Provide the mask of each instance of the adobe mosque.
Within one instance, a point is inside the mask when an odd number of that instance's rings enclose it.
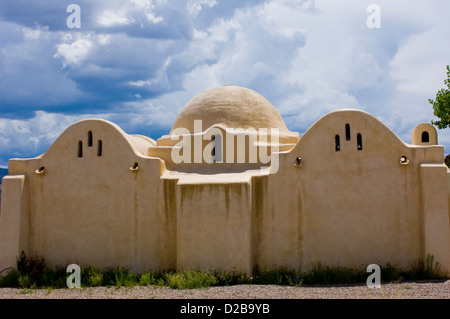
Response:
[[[286,267],[302,272],[318,262],[331,266],[358,267],[376,264],[408,268],[430,255],[441,265],[441,269],[450,273],[450,227],[449,222],[450,172],[444,163],[444,148],[437,144],[437,131],[429,124],[420,124],[412,131],[412,144],[405,143],[375,117],[360,110],[339,110],[323,116],[302,135],[289,131],[277,110],[261,95],[251,90],[235,86],[222,86],[201,92],[181,109],[169,134],[155,140],[144,136],[127,134],[112,122],[96,119],[79,121],[66,129],[43,155],[30,159],[10,159],[9,175],[3,178],[0,223],[0,270],[15,265],[20,252],[45,257],[48,265],[87,264],[101,266],[124,266],[136,272],[166,269],[216,269],[251,273],[257,267]]]

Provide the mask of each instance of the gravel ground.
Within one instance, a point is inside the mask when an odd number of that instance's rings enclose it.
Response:
[[[391,283],[382,284],[380,288],[369,288],[365,285],[315,286],[292,287],[271,285],[240,285],[224,287],[213,287],[201,289],[177,290],[164,287],[148,286],[139,286],[128,288],[105,287],[74,289],[24,289],[0,288],[0,299],[450,299],[450,280],[441,280],[439,281],[426,281]]]

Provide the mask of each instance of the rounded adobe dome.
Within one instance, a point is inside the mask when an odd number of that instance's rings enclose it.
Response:
[[[229,128],[240,128],[244,129],[251,128],[257,129],[262,128],[278,128],[280,132],[290,133],[284,121],[281,116],[272,104],[260,94],[250,89],[232,85],[225,85],[203,91],[188,102],[181,110],[174,122],[171,133],[177,128],[187,128],[192,134],[194,131],[194,120],[202,120],[202,130],[204,131],[214,125],[220,125]]]

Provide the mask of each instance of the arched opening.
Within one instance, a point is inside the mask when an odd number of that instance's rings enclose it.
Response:
[[[340,137],[341,136],[337,135],[335,137],[335,150],[336,152],[340,151]]]
[[[81,157],[79,158],[83,157],[83,144],[81,140],[78,143],[78,157]]]
[[[362,138],[361,134],[358,133],[357,136],[357,148],[358,150],[362,150],[363,148],[362,142]]]
[[[91,147],[93,146],[93,136],[92,131],[89,131],[88,134],[88,146]]]
[[[422,132],[422,138],[421,136],[422,142],[423,143],[428,143],[430,140],[429,133],[427,131],[423,131],[425,132]]]
[[[350,125],[348,123],[345,125],[346,139],[348,141],[350,141],[351,137],[350,132]]]
[[[102,140],[98,140],[98,143],[97,156],[102,156]]]

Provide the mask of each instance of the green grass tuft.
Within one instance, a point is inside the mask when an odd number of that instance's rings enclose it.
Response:
[[[320,263],[316,263],[311,270],[303,275],[303,284],[322,284],[326,285],[333,284],[360,283],[365,282],[369,274],[366,271],[366,269],[354,269],[336,266],[336,267],[325,266]]]
[[[131,273],[126,270],[121,270],[123,271],[119,271],[116,275],[116,287],[119,288],[124,286],[125,287],[131,287],[139,284],[139,277]]]
[[[168,273],[166,276],[166,282],[169,287],[175,289],[192,289],[209,287],[217,284],[218,282],[217,278],[215,277],[213,273],[205,271],[195,271],[187,269],[182,272],[172,273]]]
[[[256,271],[252,281],[252,283],[257,284],[265,284],[280,285],[297,286],[301,286],[303,280],[302,276],[295,271],[284,267],[278,268],[266,268],[261,271]]]

